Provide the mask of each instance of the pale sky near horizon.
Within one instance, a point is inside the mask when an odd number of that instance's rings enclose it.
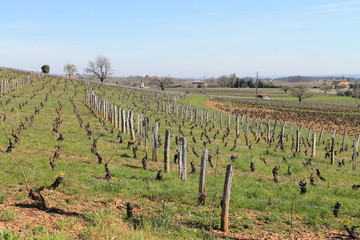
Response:
[[[100,1],[66,0],[58,1],[22,0],[3,0],[0,7],[0,66],[36,71],[44,64],[50,65],[52,73],[62,74],[64,65],[70,63],[76,65],[81,74],[89,60],[93,60],[98,55],[105,55],[111,60],[115,75],[119,76],[138,75],[152,75],[180,77],[217,77],[221,75],[235,73],[239,76],[254,76],[258,70],[260,76],[293,75],[360,74],[360,1],[318,0],[260,0],[256,1],[230,0],[184,0],[180,1],[158,0],[118,1],[104,0]]]

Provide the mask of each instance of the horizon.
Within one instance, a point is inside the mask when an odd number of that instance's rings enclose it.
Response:
[[[258,71],[261,77],[282,76],[338,76],[359,75],[360,64],[358,43],[360,39],[360,30],[355,23],[360,22],[360,1],[319,0],[289,1],[284,0],[249,2],[229,0],[224,2],[216,1],[194,1],[171,2],[158,0],[153,2],[141,1],[134,3],[120,1],[106,1],[99,3],[92,1],[64,1],[60,3],[40,1],[5,2],[2,6],[0,51],[1,65],[31,71],[40,71],[41,65],[49,64],[51,73],[61,74],[65,64],[75,64],[81,74],[89,60],[94,60],[97,55],[103,55],[110,58],[115,75],[121,76],[140,75],[152,75],[202,79],[235,73],[239,76],[255,76]]]
[[[260,76],[260,73],[259,75],[259,79],[263,79],[270,78],[271,80],[275,80],[278,78],[294,77],[298,76],[303,77],[320,77],[329,78],[334,77],[339,78],[343,77],[348,78],[353,78],[357,79],[360,78],[360,74],[330,74],[310,75],[287,75],[267,76]],[[125,76],[115,75],[111,75],[106,78],[126,78],[140,76],[140,77],[144,77],[147,75],[141,75],[136,74],[132,75]],[[171,77],[179,79],[195,79],[200,80],[205,78],[203,77],[177,77],[169,76]],[[20,69],[9,67],[0,66],[1,67],[17,70],[24,71],[36,72],[41,73],[41,71],[37,71],[22,69]],[[83,72],[85,73],[78,73],[74,75],[83,76],[96,77],[95,75],[87,73]],[[50,70],[50,75],[68,76],[64,73],[53,73]],[[244,76],[238,76],[236,77],[240,78],[255,77],[253,76],[248,76],[242,75]],[[204,79],[207,80],[213,78],[217,78],[221,76],[213,77],[208,77]],[[50,68],[51,70],[51,65]]]

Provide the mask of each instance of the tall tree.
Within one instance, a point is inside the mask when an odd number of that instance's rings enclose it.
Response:
[[[173,79],[171,77],[167,76],[168,77],[162,77],[154,76],[149,78],[151,83],[155,85],[158,85],[161,89],[163,92],[165,88],[166,87],[170,85],[173,84]]]
[[[228,79],[226,75],[223,75],[217,78],[217,82],[220,87],[226,87],[228,83]]]
[[[69,77],[69,78],[76,73],[77,73],[77,67],[73,64],[66,64],[64,67],[64,71]]]
[[[108,58],[104,56],[100,55],[96,57],[95,61],[89,61],[88,64],[87,68],[85,68],[85,72],[94,74],[102,83],[107,77],[113,74],[112,72],[112,68],[111,63],[109,58]]]
[[[291,88],[291,90],[292,96],[296,97],[300,103],[303,99],[311,97],[310,91],[307,87],[303,85],[301,85]]]
[[[230,74],[228,78],[228,86],[231,87],[235,87],[237,80],[237,78],[236,73],[232,73],[234,74]]]
[[[42,72],[46,74],[48,74],[50,71],[50,66],[48,65],[43,65],[41,68]]]

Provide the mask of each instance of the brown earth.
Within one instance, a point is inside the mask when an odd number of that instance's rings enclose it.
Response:
[[[345,131],[348,136],[352,136],[354,137],[360,134],[360,117],[356,116],[310,111],[297,111],[285,109],[268,109],[252,107],[246,107],[239,105],[235,105],[207,100],[205,103],[208,108],[225,113],[229,113],[243,115],[256,119],[261,119],[274,122],[284,123],[296,126],[302,125],[304,127],[319,131],[322,129],[327,132],[333,132],[335,129],[337,133],[341,134]]]

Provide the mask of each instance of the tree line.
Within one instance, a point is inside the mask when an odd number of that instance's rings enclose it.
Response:
[[[251,77],[247,77],[241,78],[237,77],[235,73],[228,75],[223,75],[215,79],[216,78],[207,79],[206,81],[208,86],[215,87],[219,87],[240,88],[257,88],[255,87],[262,88],[277,88],[279,87],[273,84],[274,83],[269,83],[264,81],[260,79],[257,80]]]

